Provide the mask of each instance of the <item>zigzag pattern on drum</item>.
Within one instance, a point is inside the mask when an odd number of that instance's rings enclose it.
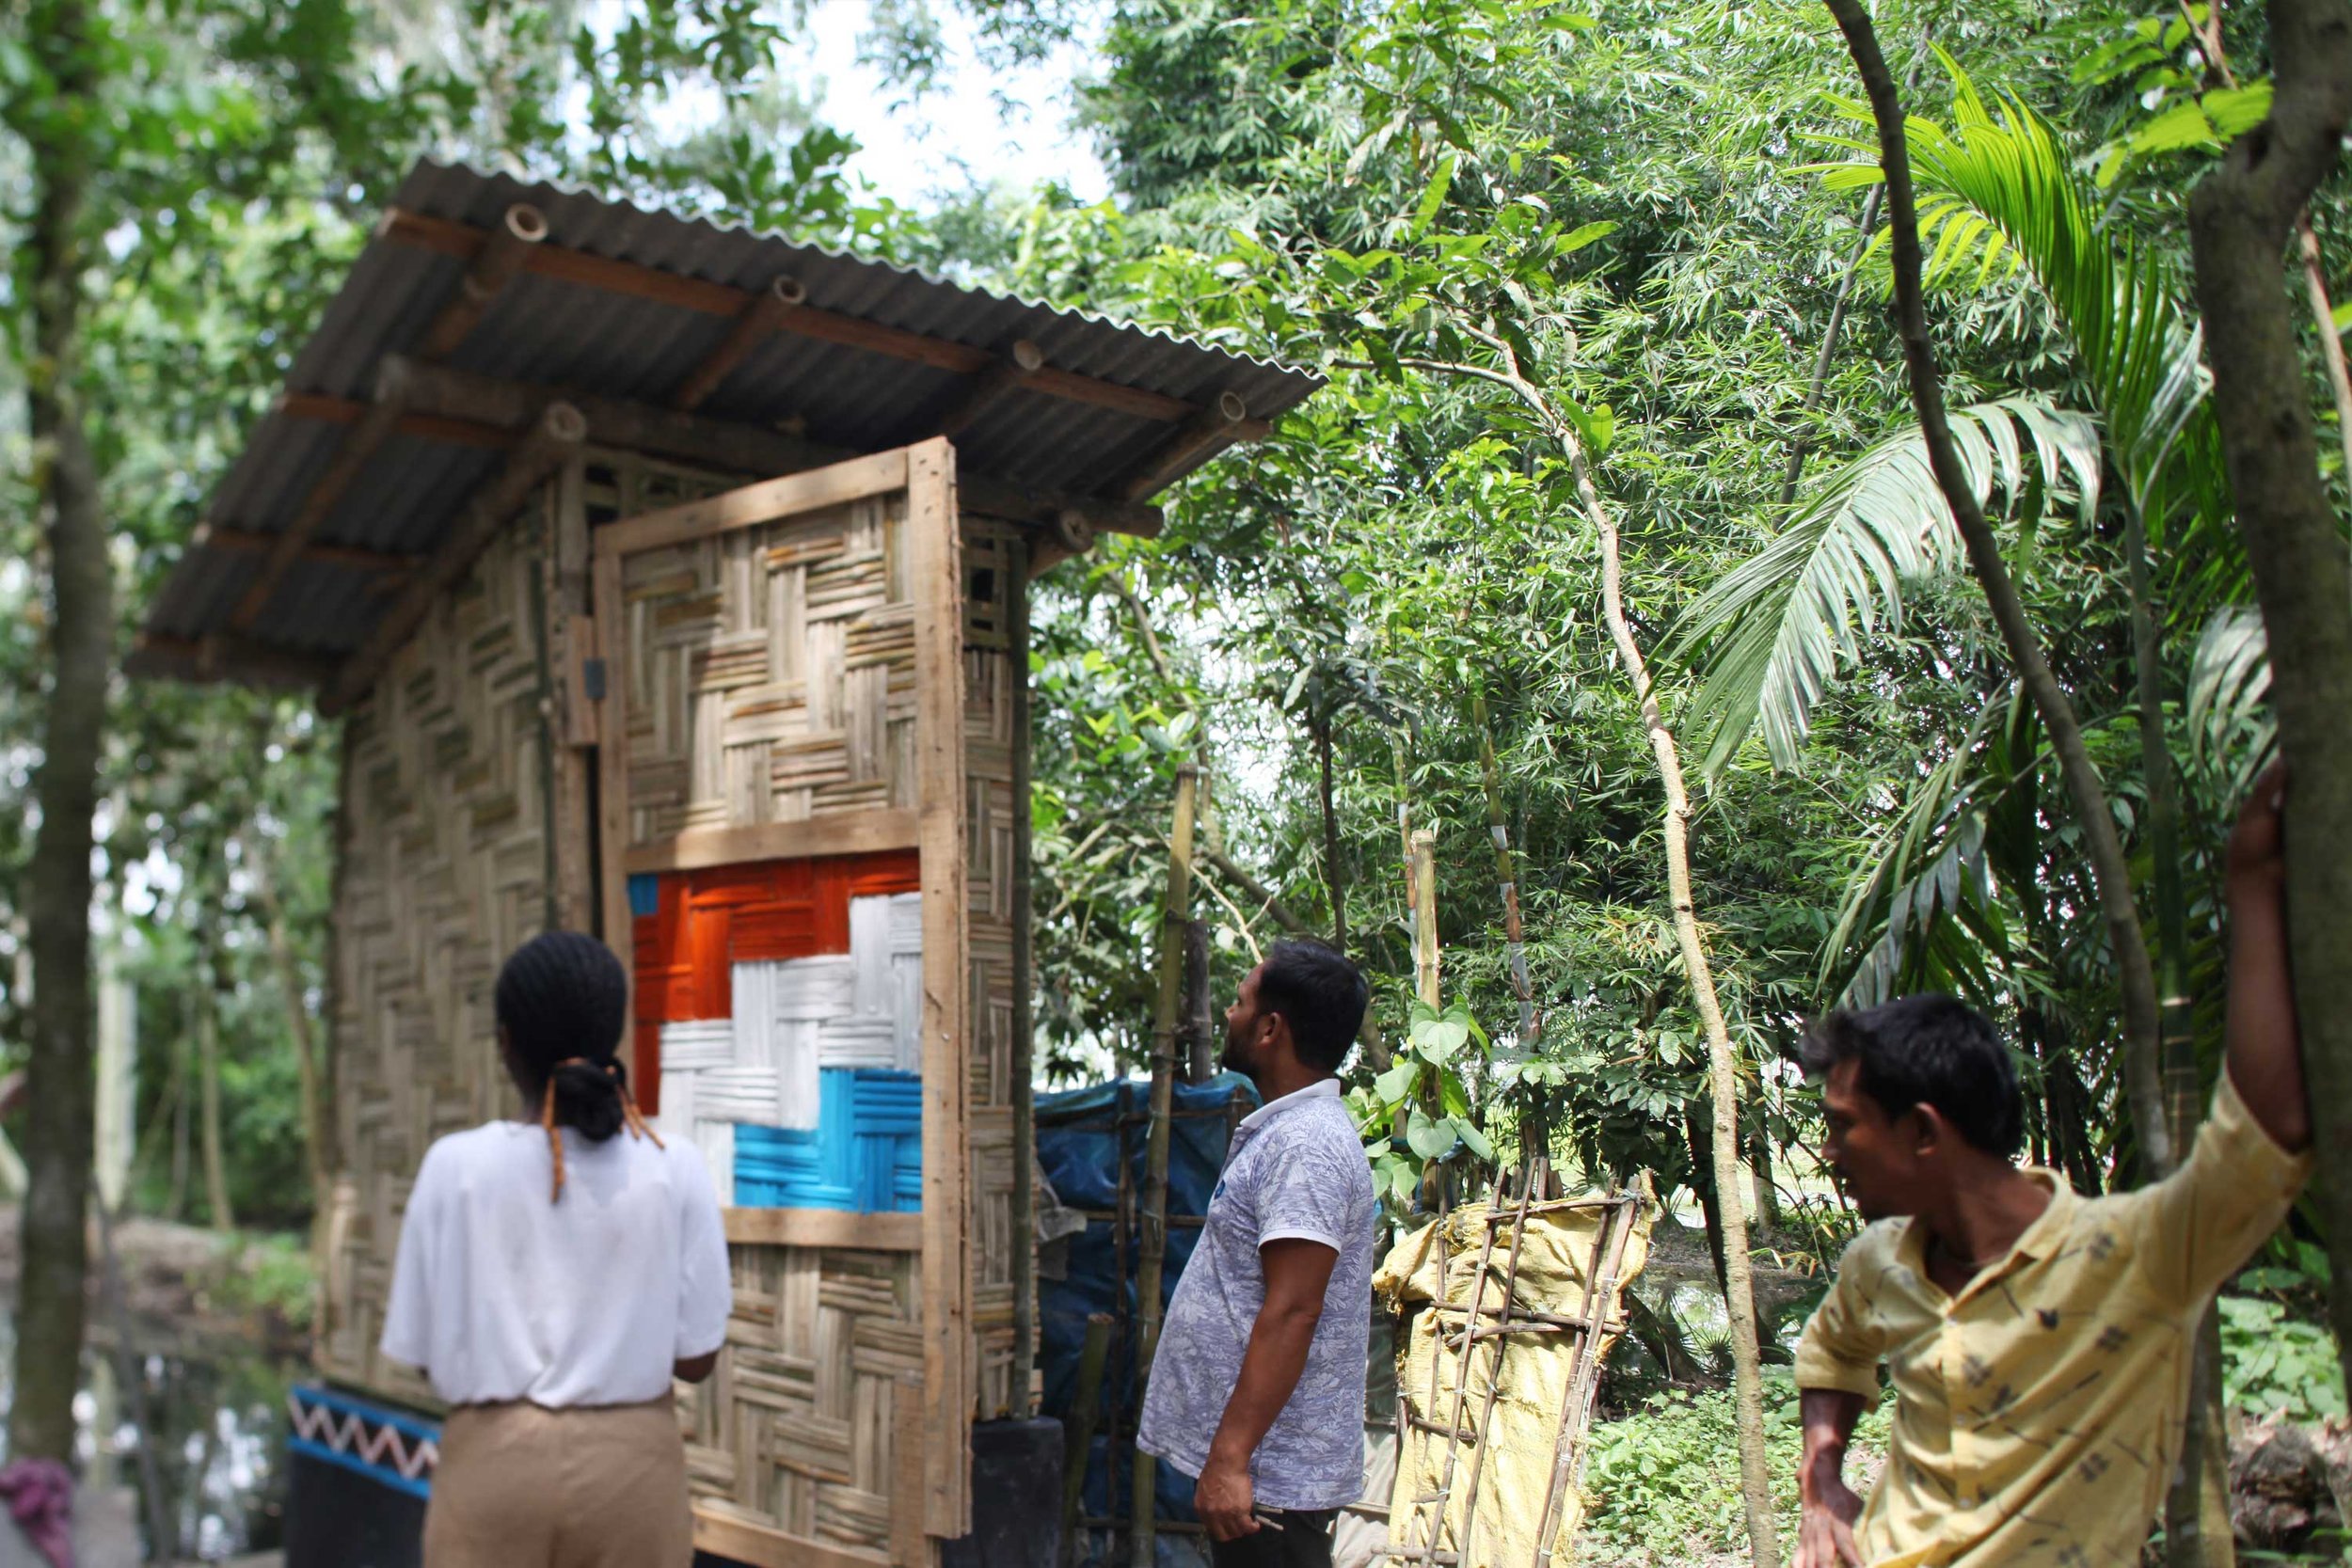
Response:
[[[287,1403],[291,1428],[289,1449],[358,1472],[391,1488],[421,1497],[427,1496],[437,1461],[437,1431],[421,1420],[365,1406],[313,1386],[297,1386],[288,1391]]]

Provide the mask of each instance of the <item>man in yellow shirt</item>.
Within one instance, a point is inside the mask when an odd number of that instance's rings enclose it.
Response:
[[[2283,777],[2275,769],[2258,784],[2231,837],[2226,876],[2232,924],[2226,1069],[2189,1158],[2168,1179],[2137,1191],[2082,1199],[2058,1174],[2010,1163],[2022,1141],[2021,1101],[2011,1059],[1982,1017],[1949,997],[1919,996],[1824,1019],[1804,1042],[1807,1069],[1826,1079],[1827,1156],[1868,1225],[1842,1258],[1836,1282],[1806,1327],[1795,1360],[1804,1432],[1799,1568],[2117,1568],[2136,1562],[2178,1454],[2196,1324],[2209,1297],[2282,1219],[2310,1172],[2310,1128],[2286,957],[2279,811]],[[1888,1365],[1897,1401],[1886,1465],[1866,1504],[1841,1480],[1846,1443],[1862,1410],[1878,1397],[1880,1362]]]

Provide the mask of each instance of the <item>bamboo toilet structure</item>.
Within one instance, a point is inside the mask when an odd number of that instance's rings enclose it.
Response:
[[[294,1448],[415,1496],[430,1484],[431,1392],[375,1350],[405,1198],[429,1143],[508,1110],[492,1033],[491,985],[503,956],[543,927],[598,932],[632,971],[632,1082],[664,1133],[700,1142],[729,1205],[736,1309],[715,1377],[679,1395],[701,1548],[747,1563],[915,1568],[971,1528],[970,1432],[976,1420],[1029,1414],[1035,1297],[1030,1212],[1027,583],[1106,532],[1153,533],[1152,496],[1233,443],[1255,439],[1320,384],[1302,372],[771,237],[428,162],[415,168],[218,492],[148,621],[132,673],[304,688],[343,723],[326,1063],[334,1115],[318,1388],[295,1402]]]

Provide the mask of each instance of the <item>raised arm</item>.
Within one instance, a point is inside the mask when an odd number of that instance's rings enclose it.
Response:
[[[2311,1127],[2289,964],[2285,920],[2282,805],[2287,781],[2282,762],[2264,772],[2242,806],[2227,847],[2226,894],[2230,911],[2229,988],[2226,1019],[2227,1070],[2247,1110],[2277,1145],[2297,1154],[2311,1145]]]
[[[1196,1488],[1195,1507],[1213,1540],[1227,1541],[1257,1531],[1251,1463],[1258,1445],[1288,1402],[1303,1371],[1339,1254],[1333,1247],[1315,1241],[1295,1238],[1267,1241],[1259,1248],[1266,1291],[1236,1379]]]

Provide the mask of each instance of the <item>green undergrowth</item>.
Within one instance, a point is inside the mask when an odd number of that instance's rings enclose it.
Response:
[[[1740,1498],[1739,1450],[1733,1392],[1725,1388],[1693,1394],[1677,1388],[1654,1397],[1637,1413],[1592,1427],[1583,1483],[1589,1505],[1576,1558],[1579,1568],[1661,1568],[1745,1560],[1746,1535]],[[1764,1374],[1765,1429],[1772,1473],[1772,1497],[1781,1538],[1793,1543],[1798,1517],[1794,1476],[1802,1447],[1798,1394],[1787,1368],[1767,1368]],[[1862,1492],[1883,1459],[1888,1418],[1886,1404],[1862,1418],[1847,1463],[1848,1482]]]

